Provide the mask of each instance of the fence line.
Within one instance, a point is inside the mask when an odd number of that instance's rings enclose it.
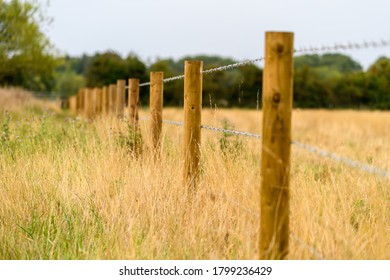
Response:
[[[349,43],[330,46],[314,47],[293,49],[293,33],[285,32],[266,32],[266,40],[265,57],[235,63],[202,71],[202,61],[185,61],[185,74],[163,79],[161,84],[184,78],[184,117],[185,123],[160,119],[157,121],[177,126],[184,126],[185,147],[184,152],[184,178],[187,186],[191,185],[195,191],[196,187],[200,164],[200,149],[201,129],[250,137],[260,139],[261,135],[252,133],[219,128],[201,124],[202,96],[202,81],[203,75],[228,70],[262,61],[266,63],[264,72],[263,95],[263,132],[262,151],[267,151],[263,155],[261,160],[262,176],[260,184],[261,197],[260,224],[260,258],[269,259],[285,259],[289,251],[289,236],[311,251],[313,255],[321,259],[322,255],[314,248],[308,245],[289,230],[289,197],[288,193],[289,185],[290,147],[293,145],[323,157],[327,157],[357,169],[390,179],[390,175],[388,171],[353,160],[291,139],[292,85],[293,75],[293,54],[315,53],[325,51],[356,49],[375,47],[382,47],[390,45],[390,41],[365,42],[360,44]],[[80,99],[84,98],[86,102],[83,107],[79,106],[74,96],[72,102],[73,111],[84,113],[89,119],[93,119],[97,110],[99,100],[96,96],[96,89],[84,89],[79,92]],[[120,99],[124,101],[126,93],[125,88],[129,89],[129,95],[133,95],[129,87],[124,84],[116,87],[114,105],[118,106]],[[140,84],[137,88],[154,84],[149,82]],[[116,110],[116,116],[123,117],[122,110]],[[188,67],[196,64],[196,67]],[[157,142],[161,141],[160,136]],[[278,188],[274,186],[283,186]]]

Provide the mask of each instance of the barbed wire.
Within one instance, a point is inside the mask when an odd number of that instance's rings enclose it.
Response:
[[[217,72],[235,69],[235,68],[242,67],[248,65],[254,64],[262,61],[266,58],[262,57],[260,58],[250,60],[246,60],[244,61],[231,64],[224,66],[213,68],[206,70],[202,71],[202,74],[206,74],[204,75],[211,74]]]
[[[368,173],[382,177],[390,181],[390,173],[386,170],[370,165],[351,159],[344,157],[332,152],[327,151],[317,147],[302,143],[298,141],[292,140],[290,144],[297,146],[297,147],[318,155],[325,158],[329,158],[337,162],[342,163],[350,167],[364,171]],[[204,129],[216,132],[231,134],[259,139],[261,139],[261,135],[247,132],[232,130],[205,125],[201,125],[201,128]],[[163,123],[179,126],[184,126],[183,122],[174,121],[166,120],[162,120]],[[149,120],[149,118],[143,118],[143,120]]]
[[[294,233],[290,231],[290,237],[302,246],[304,247],[318,259],[320,260],[324,260],[325,258],[319,251],[312,246],[309,245],[300,238],[294,234]]]
[[[260,139],[261,137],[261,135],[247,132],[231,130],[222,128],[213,127],[205,125],[201,125],[201,128],[212,131],[225,133],[230,134],[243,136],[255,138]]]
[[[376,48],[390,46],[390,40],[382,39],[378,41],[364,41],[361,43],[351,43],[351,42],[344,44],[325,45],[320,47],[303,47],[296,49],[294,49],[294,53],[301,54],[325,52],[344,50],[364,49],[369,48]],[[224,66],[217,67],[202,71],[202,74],[209,74],[222,71],[231,70],[240,67],[264,61],[265,57],[261,57],[255,59],[234,63]],[[168,78],[163,80],[164,83],[172,82],[173,81],[183,79],[185,75],[180,75]],[[139,87],[149,86],[151,82],[140,83]]]
[[[184,79],[184,75],[179,75],[177,76],[176,76],[164,79],[163,80],[164,83],[168,83],[176,80]],[[144,82],[146,83],[142,83],[138,86],[140,87],[149,86],[150,84],[150,82]]]
[[[299,142],[292,139],[291,144],[296,146],[300,148],[316,154],[320,156],[332,159],[336,161],[357,169],[385,178],[390,180],[390,172],[380,168],[373,166],[345,157],[339,155],[332,152],[329,152],[320,148]],[[246,132],[238,131],[219,128],[203,125],[201,125],[201,129],[202,128],[213,131],[220,132],[237,135],[256,138],[260,139],[262,135]]]
[[[213,68],[205,70],[202,71],[202,74],[206,75],[218,72],[230,70],[259,62],[263,61],[264,60],[263,56],[262,58],[253,59],[251,60],[247,60],[240,62],[234,63],[227,65]],[[171,81],[179,80],[184,78],[184,75],[179,75],[173,77],[167,78],[163,80],[164,83],[173,82]],[[142,83],[138,86],[142,87],[151,85],[150,84],[150,82],[144,82],[146,83]]]
[[[331,46],[326,46],[326,45],[319,47],[302,47],[294,50],[294,53],[307,53],[328,52],[332,51],[349,50],[354,50],[372,48],[376,48],[390,46],[390,40],[384,40],[382,39],[378,41],[365,41],[361,43],[355,43],[337,44],[337,43]]]
[[[184,124],[185,123],[181,122],[166,120],[162,120],[163,123],[165,123],[177,126],[184,126]]]
[[[387,179],[390,180],[390,173],[384,169],[378,168],[374,166],[368,165],[358,161],[350,159],[328,151],[321,149],[317,147],[306,144],[294,140],[290,142],[296,146],[300,148],[308,151],[323,157],[329,158],[334,160],[335,161],[346,164],[347,165],[354,168],[359,169],[368,173],[374,174]]]

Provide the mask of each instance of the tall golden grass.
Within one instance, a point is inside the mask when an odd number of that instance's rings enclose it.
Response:
[[[40,111],[44,110],[48,111],[49,110],[56,112],[60,112],[60,106],[59,101],[53,101],[41,100],[33,97],[32,93],[21,88],[10,87],[12,88],[0,88],[0,106],[1,110],[4,110],[14,112],[22,112],[27,109],[33,110],[36,109]]]
[[[30,111],[26,108],[7,115],[1,108],[0,171],[0,259],[254,259],[258,258],[260,165],[260,140],[206,131],[202,132],[202,171],[200,184],[195,194],[187,193],[182,183],[182,128],[163,124],[163,145],[160,159],[156,160],[150,152],[149,122],[142,120],[143,152],[138,156],[133,152],[127,122],[105,117],[90,123],[70,115]],[[308,153],[293,146],[291,178],[291,224],[290,259],[390,259],[390,184],[387,180]],[[390,112],[297,110],[293,114],[293,138],[389,170],[390,166],[389,152]],[[204,109],[202,123],[257,133],[261,131],[261,112],[253,110],[220,110]],[[164,119],[182,120],[182,109],[164,109]],[[148,116],[144,110],[141,115]]]

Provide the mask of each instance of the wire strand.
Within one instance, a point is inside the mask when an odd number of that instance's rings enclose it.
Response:
[[[390,46],[390,39],[388,40],[381,39],[377,41],[365,41],[361,43],[350,43],[342,44],[326,45],[318,47],[303,47],[296,49],[294,49],[294,53],[301,54],[314,53],[335,51],[344,50],[354,50],[372,48],[376,48]],[[202,74],[206,74],[205,75],[217,72],[230,70],[248,65],[253,64],[264,61],[265,59],[264,57],[260,57],[255,59],[239,62],[202,71]],[[185,75],[178,75],[163,80],[164,83],[172,82],[173,81],[183,79]],[[151,82],[144,82],[139,85],[140,87],[149,86]]]
[[[329,158],[333,160],[338,162],[343,163],[351,167],[385,178],[389,180],[390,180],[390,173],[387,171],[383,169],[374,166],[368,165],[364,163],[341,156],[332,152],[327,151],[314,146],[313,146],[296,141],[292,140],[291,143],[296,146],[300,148],[323,157]]]
[[[327,151],[317,147],[294,140],[292,140],[291,144],[296,146],[299,148],[315,154],[322,157],[331,159],[337,162],[342,163],[348,166],[371,174],[379,176],[388,180],[390,180],[390,173],[386,170],[373,166],[351,159],[344,157],[332,152]],[[201,125],[201,128],[204,129],[216,132],[231,134],[259,139],[261,139],[261,135],[247,132],[232,130],[205,125]],[[178,126],[184,126],[183,122],[174,121],[166,120],[161,121],[165,123]],[[144,118],[144,120],[148,120],[148,118]]]

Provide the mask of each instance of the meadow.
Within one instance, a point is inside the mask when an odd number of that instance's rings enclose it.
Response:
[[[141,121],[142,151],[138,154],[134,152],[131,132],[126,121],[108,117],[99,118],[91,122],[60,109],[57,103],[36,100],[23,91],[0,89],[0,259],[258,259],[260,192],[260,140],[202,130],[202,172],[199,186],[195,194],[187,193],[182,181],[182,141],[183,128],[164,124],[161,157],[156,159],[152,153],[148,121]],[[292,146],[290,241],[289,259],[390,259],[390,182],[384,178],[363,172]],[[390,112],[339,110],[297,110],[293,112],[293,139],[307,143],[390,171]],[[203,108],[202,124],[257,133],[261,132],[261,110]],[[182,109],[166,108],[163,119],[183,121]],[[140,112],[141,117],[149,117],[146,108]]]

